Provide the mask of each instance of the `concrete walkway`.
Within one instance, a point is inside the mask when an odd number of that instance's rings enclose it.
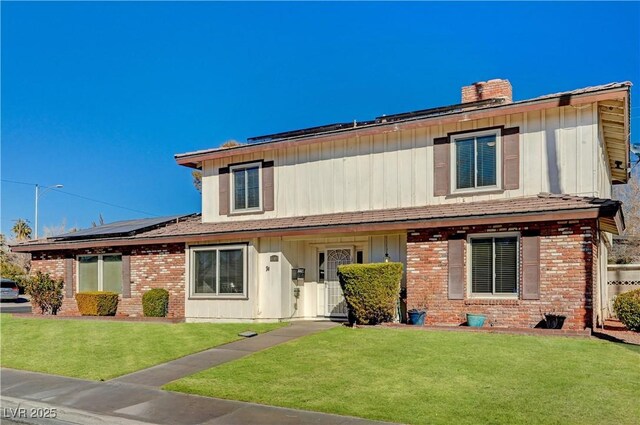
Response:
[[[178,379],[215,366],[244,357],[255,352],[304,336],[308,335],[337,326],[338,323],[327,321],[299,321],[290,323],[291,325],[249,338],[218,346],[214,348],[180,358],[176,360],[116,378],[112,381],[155,387],[160,387],[165,384]]]
[[[381,423],[363,419],[276,407],[169,392],[147,386],[115,381],[98,382],[2,368],[0,370],[2,419],[23,423],[52,425],[73,424],[91,425],[96,424],[114,424],[131,425],[145,423],[173,425],[253,425],[288,425],[303,424],[326,425],[360,425]],[[56,409],[56,419],[41,419],[31,416],[31,407],[47,407]],[[19,417],[11,413],[22,407],[25,411],[25,416]]]

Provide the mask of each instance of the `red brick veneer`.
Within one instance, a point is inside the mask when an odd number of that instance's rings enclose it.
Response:
[[[592,300],[597,260],[597,229],[595,221],[585,220],[526,224],[460,227],[409,231],[407,243],[407,288],[408,308],[423,304],[428,307],[427,323],[435,325],[459,325],[465,322],[465,312],[487,315],[487,325],[502,327],[533,327],[541,321],[545,312],[553,312],[566,315],[565,329],[582,329],[592,326]],[[520,295],[518,300],[507,300],[493,299],[489,300],[473,299],[466,292],[464,300],[449,300],[447,291],[448,277],[447,250],[449,236],[456,234],[492,233],[501,232],[521,232],[527,230],[540,231],[540,300],[522,300]],[[465,267],[467,263],[468,244],[465,244]],[[522,251],[520,251],[520,278],[522,275]],[[469,284],[469,278],[465,273],[465,290]]]
[[[184,317],[185,291],[185,244],[165,244],[161,245],[150,245],[121,248],[84,249],[71,252],[67,251],[50,251],[33,253],[32,260],[32,271],[40,270],[59,278],[64,278],[64,257],[68,257],[86,254],[117,253],[129,254],[131,262],[131,298],[120,298],[117,315],[142,316],[142,295],[151,288],[164,288],[170,292],[168,317],[179,318]],[[79,315],[75,299],[65,297],[59,315]],[[75,260],[73,271],[74,277],[73,292],[74,296],[76,292],[75,280],[77,275],[77,263]]]

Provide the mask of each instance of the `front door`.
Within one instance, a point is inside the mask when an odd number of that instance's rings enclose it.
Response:
[[[341,288],[337,274],[338,265],[348,264],[352,263],[352,250],[348,248],[344,249],[327,249],[326,254],[326,262],[325,285],[326,294],[325,298],[326,302],[326,315],[332,317],[347,317],[347,308],[343,292]]]

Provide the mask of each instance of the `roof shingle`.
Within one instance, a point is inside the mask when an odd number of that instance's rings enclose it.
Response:
[[[518,216],[583,210],[597,211],[599,217],[614,217],[619,211],[621,203],[615,200],[565,195],[540,194],[534,197],[528,197],[475,202],[464,202],[395,209],[361,211],[307,216],[233,221],[212,223],[203,223],[199,214],[189,216],[162,226],[130,236],[110,239],[95,239],[96,244],[108,247],[109,241],[120,240],[138,241],[142,244],[161,239],[174,238],[178,241],[192,236],[231,237],[236,233],[246,234],[247,232],[277,234],[278,232],[326,229],[327,232],[360,225],[385,225],[393,224],[406,229],[418,227],[420,223],[436,221],[443,226],[456,219],[468,219],[472,225],[473,219],[504,216]],[[57,241],[52,238],[24,243],[16,246],[17,250],[36,251],[40,246],[47,245],[69,244],[69,241]],[[87,242],[93,240],[89,238],[77,242]]]

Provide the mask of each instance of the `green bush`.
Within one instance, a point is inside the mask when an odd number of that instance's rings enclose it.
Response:
[[[143,311],[144,317],[166,317],[168,312],[169,297],[169,293],[167,290],[160,288],[156,288],[150,290],[144,294],[142,298]]]
[[[89,292],[78,292],[75,297],[80,314],[84,316],[113,316],[116,314],[118,302],[118,294],[114,292],[100,291],[93,291]]]
[[[25,292],[31,296],[32,307],[40,309],[41,314],[49,314],[56,315],[62,305],[63,297],[63,289],[64,283],[62,279],[54,279],[47,273],[43,273],[39,271],[24,281],[25,285]]]
[[[338,274],[349,312],[349,322],[352,323],[373,325],[393,320],[396,312],[403,269],[402,263],[375,263],[373,264],[356,264],[342,265],[338,267]]]
[[[632,291],[626,292],[619,295],[615,298],[614,305],[614,310],[619,320],[630,330],[640,331],[640,288]]]

